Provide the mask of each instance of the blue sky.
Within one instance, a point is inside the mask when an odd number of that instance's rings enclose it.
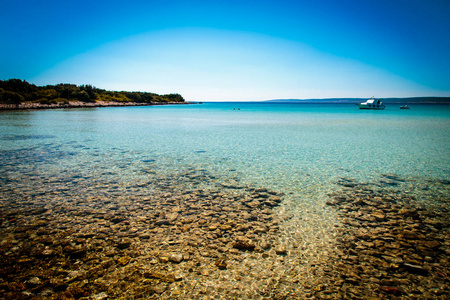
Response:
[[[270,0],[248,1],[186,1],[176,0],[154,1],[122,1],[68,0],[62,1],[0,0],[0,79],[19,78],[40,85],[63,83],[88,84],[110,90],[150,91],[162,94],[174,92],[180,93],[189,101],[263,100],[281,98],[379,97],[450,96],[450,0],[376,0],[274,1]]]

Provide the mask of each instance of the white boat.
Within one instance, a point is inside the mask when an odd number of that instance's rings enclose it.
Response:
[[[382,102],[383,101],[377,100],[374,98],[370,98],[372,99],[368,99],[366,102],[360,103],[356,103],[360,109],[369,109],[378,110],[382,110],[385,108],[385,104],[384,106]]]

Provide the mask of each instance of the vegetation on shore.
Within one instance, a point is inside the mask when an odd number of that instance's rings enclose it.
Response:
[[[97,88],[90,85],[60,84],[55,85],[37,86],[24,80],[16,79],[10,79],[4,81],[0,80],[0,104],[7,105],[20,105],[25,103],[45,105],[68,105],[70,101],[76,101],[86,103],[94,103],[98,101],[104,102],[127,103],[157,104],[186,102],[180,94],[170,94],[160,95],[153,93],[144,92],[112,91]]]

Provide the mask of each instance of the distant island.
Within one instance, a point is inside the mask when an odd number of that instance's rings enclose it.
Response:
[[[135,106],[152,105],[175,104],[186,104],[184,98],[179,94],[168,94],[160,95],[153,93],[145,92],[109,91],[97,88],[90,85],[79,85],[63,83],[55,85],[37,86],[24,80],[16,79],[10,79],[4,81],[0,80],[0,109],[37,109],[87,107],[118,106]]]
[[[406,97],[404,98],[375,98],[382,100],[386,104],[440,104],[450,104],[450,97]],[[266,100],[266,102],[289,103],[344,103],[342,104],[349,103],[364,102],[369,98],[327,98],[323,99],[280,99]]]

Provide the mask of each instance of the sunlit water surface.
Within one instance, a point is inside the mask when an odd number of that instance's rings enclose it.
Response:
[[[15,194],[36,197],[56,193],[59,201],[68,201],[72,198],[99,196],[106,197],[132,196],[138,185],[140,193],[151,193],[155,178],[175,177],[188,171],[208,174],[210,180],[191,186],[179,179],[180,190],[207,187],[218,183],[229,186],[238,185],[262,187],[284,193],[284,203],[279,209],[280,215],[291,215],[290,222],[286,223],[287,238],[307,240],[313,236],[325,239],[329,228],[336,222],[334,214],[324,205],[329,193],[339,188],[337,182],[343,178],[382,185],[385,174],[402,179],[392,185],[431,202],[434,195],[444,196],[439,184],[434,188],[434,182],[447,182],[450,178],[450,106],[436,105],[413,105],[410,110],[402,110],[393,105],[382,111],[361,111],[354,105],[340,104],[223,103],[205,103],[192,105],[79,109],[0,112],[0,184],[15,189]]]

